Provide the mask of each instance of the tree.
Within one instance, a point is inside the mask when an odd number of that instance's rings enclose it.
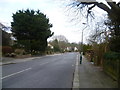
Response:
[[[77,1],[73,1],[72,5],[71,3],[72,7],[76,7],[79,9],[76,9],[81,11],[81,12],[85,10],[86,10],[86,18],[88,18],[90,16],[94,17],[93,15],[95,6],[96,6],[106,12],[107,12],[108,16],[108,19],[106,23],[105,21],[106,26],[107,24],[112,33],[111,37],[112,35],[112,37],[110,41],[112,44],[110,44],[110,46],[111,50],[116,52],[120,52],[119,50],[120,50],[120,49],[115,49],[115,48],[119,48],[119,44],[120,45],[118,42],[120,42],[120,38],[119,40],[120,36],[120,16],[119,18],[120,14],[120,2],[116,3],[118,2],[114,2],[111,0],[105,0],[107,4],[102,3],[104,2],[99,2],[95,0],[87,0],[85,3],[85,0],[75,0]],[[114,45],[113,43],[114,41]]]
[[[67,38],[63,35],[57,35],[51,38],[54,40],[57,39],[59,41],[61,41],[68,42]]]
[[[114,20],[115,18],[118,22],[120,21],[116,19],[118,18],[120,17],[118,17],[120,13],[119,14],[120,8],[120,2],[117,3],[112,1],[113,0],[105,0],[108,5],[104,4],[103,2],[99,2],[95,0],[86,0],[88,1],[84,0],[72,0],[74,1],[71,5],[75,7],[76,6],[80,9],[82,9],[86,7],[87,7],[86,11],[87,9],[87,13],[88,15],[86,16],[90,15],[92,13],[92,9],[96,7],[94,6],[96,6],[101,9],[105,11],[110,15],[112,16],[110,17],[114,17]]]
[[[68,42],[67,38],[63,35],[57,35],[52,37],[53,40],[57,40],[58,42],[59,47],[61,52],[64,52],[64,50],[67,46]]]
[[[39,51],[44,52],[46,50],[47,44],[47,39],[53,35],[53,34],[50,30],[50,29],[52,26],[53,25],[49,23],[49,19],[44,14],[38,10],[37,11],[26,9],[28,10],[20,10],[15,13],[12,17],[13,17],[13,22],[11,22],[13,36],[17,39],[17,43],[20,47],[24,48],[28,51],[32,52],[33,51]]]
[[[61,50],[59,46],[59,43],[57,39],[56,39],[51,42],[50,43],[54,48],[54,52],[60,52]]]
[[[110,50],[116,52],[120,53],[120,46],[119,48],[120,44],[119,41],[120,43],[120,22],[114,21],[114,20],[109,18],[105,23],[107,27],[108,25],[108,29],[109,28],[111,32],[110,35],[112,37],[109,37],[109,46]]]
[[[92,49],[92,45],[88,44],[83,44],[83,52],[86,53],[88,51],[86,50]]]

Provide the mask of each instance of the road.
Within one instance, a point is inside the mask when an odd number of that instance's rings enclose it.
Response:
[[[66,54],[61,54],[48,56],[44,56],[33,60],[19,63],[15,64],[5,65],[2,67],[2,75],[3,75],[1,79],[2,79],[2,87],[5,88],[72,88],[73,75],[75,68],[75,64],[78,53],[64,53]]]

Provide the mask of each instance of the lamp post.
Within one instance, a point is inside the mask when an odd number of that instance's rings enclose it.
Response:
[[[82,38],[81,43],[81,47],[80,60],[80,65],[82,63],[82,59],[83,51],[83,31],[86,29],[87,25],[86,27],[82,29],[82,36],[81,40]],[[81,23],[85,25],[87,23]]]
[[[86,25],[86,27],[82,29],[82,33],[81,44],[81,50],[83,53],[83,32],[87,27]],[[85,25],[87,24],[85,23],[81,23]]]

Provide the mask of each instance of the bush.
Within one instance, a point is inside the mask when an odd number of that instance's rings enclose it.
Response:
[[[14,53],[8,53],[4,55],[7,57],[15,57],[17,55]]]
[[[3,54],[12,53],[13,51],[12,47],[8,46],[3,46],[2,48],[2,52]]]
[[[120,60],[120,53],[114,52],[108,52],[104,54],[104,59],[109,60]]]
[[[16,49],[15,52],[17,55],[25,55],[25,50],[23,49]]]

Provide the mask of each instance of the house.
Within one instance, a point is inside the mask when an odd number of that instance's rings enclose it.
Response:
[[[1,36],[2,40],[2,46],[8,46],[13,44],[12,35],[12,33],[9,33],[10,29],[11,28],[4,25],[1,23],[0,24],[0,31],[2,35],[1,34],[2,38]]]
[[[48,42],[48,48],[49,46],[52,50],[54,47],[50,44]]]
[[[78,49],[77,47],[74,47],[74,50],[75,52],[79,50]]]

